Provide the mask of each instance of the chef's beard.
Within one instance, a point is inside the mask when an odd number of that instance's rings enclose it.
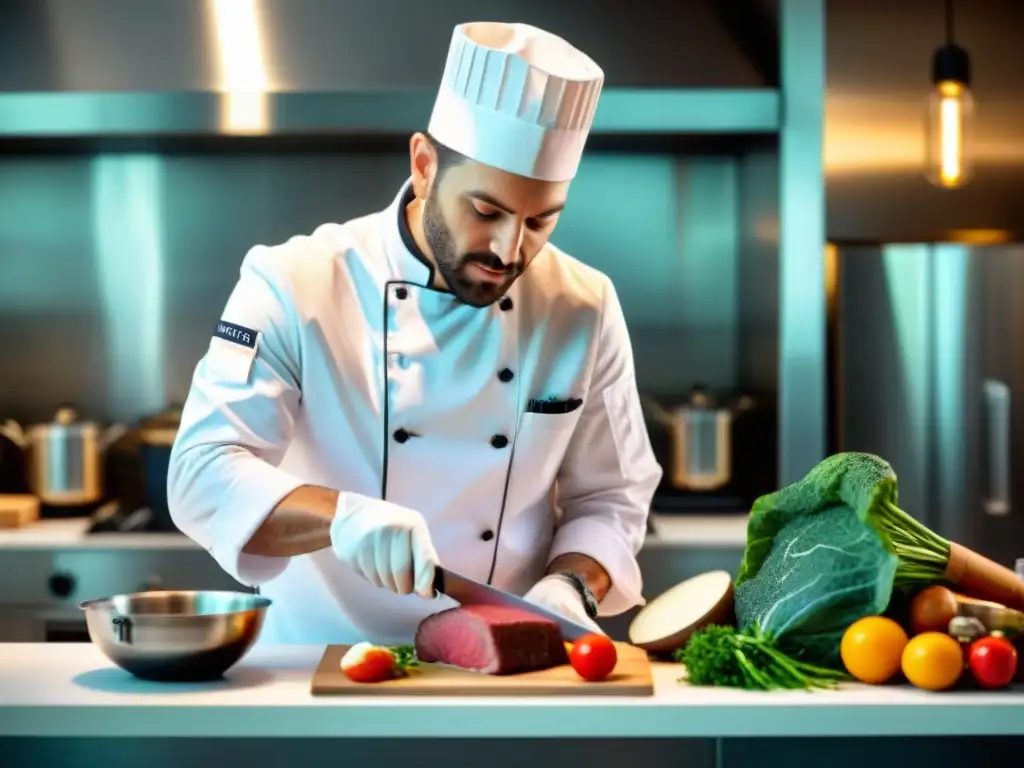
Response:
[[[460,255],[456,251],[451,231],[445,222],[435,191],[431,190],[424,204],[423,219],[424,236],[433,255],[437,268],[451,292],[460,301],[473,307],[486,307],[501,298],[522,272],[523,266],[519,262],[507,268],[495,254],[487,252],[472,252]],[[466,275],[465,267],[473,261],[487,268],[507,273],[506,279],[499,283],[475,281]]]

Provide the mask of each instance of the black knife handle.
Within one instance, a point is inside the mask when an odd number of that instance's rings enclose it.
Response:
[[[439,594],[444,594],[445,592],[444,588],[445,578],[444,580],[445,575],[443,569],[437,565],[434,572],[433,589],[436,597]]]

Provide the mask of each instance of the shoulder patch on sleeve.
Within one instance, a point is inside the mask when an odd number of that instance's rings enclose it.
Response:
[[[256,330],[222,320],[217,323],[217,325],[214,333],[214,337],[238,344],[249,348],[255,350],[259,333]]]
[[[236,384],[244,384],[248,382],[259,345],[260,333],[253,329],[222,320],[217,323],[206,359],[208,370],[212,375],[226,382]]]

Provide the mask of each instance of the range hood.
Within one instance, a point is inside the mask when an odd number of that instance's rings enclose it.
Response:
[[[592,54],[605,68],[606,86],[592,127],[596,135],[773,134],[779,128],[778,39],[769,4],[756,0],[696,0],[665,10],[602,0],[494,0],[484,13],[476,0],[446,0],[443,8],[409,0],[6,0],[0,4],[0,137],[7,139],[128,136],[231,135],[405,134],[423,128],[428,120],[453,26],[463,20],[522,19],[564,35]],[[763,30],[752,41],[749,29]]]

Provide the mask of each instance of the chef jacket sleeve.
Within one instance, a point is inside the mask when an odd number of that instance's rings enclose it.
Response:
[[[563,513],[553,541],[550,559],[569,552],[581,553],[599,562],[609,574],[613,585],[600,604],[601,615],[616,615],[643,603],[642,578],[636,557],[644,541],[651,501],[662,476],[662,469],[654,458],[637,390],[631,343],[617,294],[609,279],[606,286],[594,372],[580,418],[558,476],[558,503]]]
[[[254,586],[278,576],[288,566],[288,558],[272,558],[242,553],[242,549],[276,505],[304,482],[278,467],[291,437],[300,401],[299,360],[299,325],[285,270],[280,266],[289,252],[288,245],[271,248],[256,246],[244,258],[239,277],[220,320],[259,333],[254,357],[246,359],[247,349],[215,337],[195,370],[169,463],[167,490],[171,517],[180,530],[209,551],[224,570],[241,583]],[[240,355],[245,364],[238,372]]]

